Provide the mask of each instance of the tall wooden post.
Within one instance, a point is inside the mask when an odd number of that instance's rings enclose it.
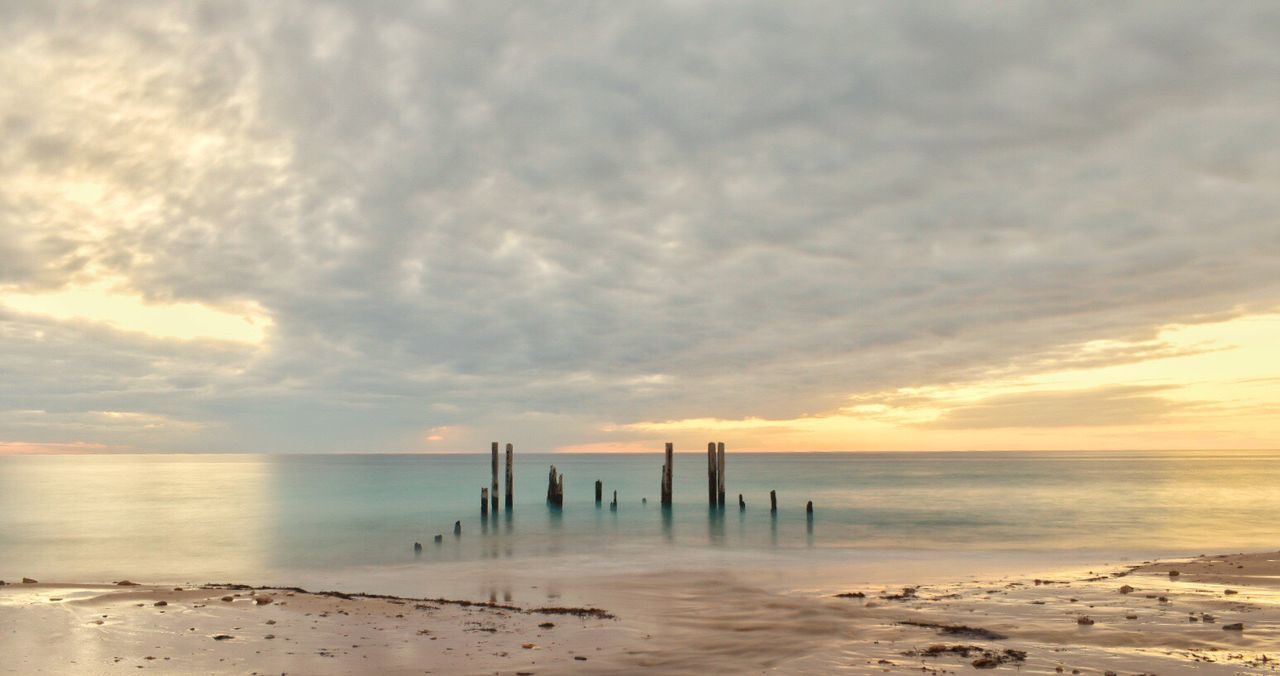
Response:
[[[496,513],[498,509],[498,502],[499,484],[498,480],[499,468],[499,442],[492,442],[491,449],[491,484],[490,497],[492,510]]]
[[[559,507],[563,505],[563,485],[564,479],[563,474],[558,474],[555,466],[551,465],[550,470],[547,497],[548,504]]]
[[[665,459],[663,467],[662,480],[660,493],[661,495],[661,504],[669,507],[672,503],[673,452],[673,443],[667,442],[665,445]]]
[[[813,514],[813,505],[812,501],[808,501],[806,505],[806,514],[811,518]]]
[[[602,482],[599,480],[595,480],[595,492],[594,496],[596,505],[599,506],[602,501]]]
[[[507,443],[505,450],[505,507],[507,511],[512,511],[513,507],[514,482],[513,463],[513,459],[514,451],[513,444]]]
[[[717,501],[718,506],[725,507],[725,492],[726,488],[725,477],[725,447],[723,442],[717,442],[717,482],[718,486]]]
[[[487,518],[489,511],[489,492],[487,488],[482,487],[481,492],[481,512],[482,518]]]
[[[715,442],[708,442],[708,465],[709,497],[710,506],[717,506],[718,486],[718,479]]]
[[[771,513],[776,513],[777,511],[776,491],[771,489],[770,494]]]

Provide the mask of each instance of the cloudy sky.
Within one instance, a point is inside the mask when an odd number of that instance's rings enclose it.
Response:
[[[1280,7],[1274,3],[596,2],[175,2],[93,3],[6,0],[0,16],[0,452],[239,451],[283,452],[482,451],[495,439],[529,450],[696,448],[718,438],[734,449],[1280,448]]]

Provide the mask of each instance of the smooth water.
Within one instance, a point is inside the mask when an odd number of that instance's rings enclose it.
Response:
[[[319,572],[341,582],[340,572],[420,565],[422,574],[500,558],[508,565],[561,565],[596,570],[633,564],[653,569],[696,567],[709,556],[730,554],[740,560],[812,557],[838,561],[868,553],[902,552],[907,558],[964,552],[1037,553],[1078,557],[1090,552],[1183,554],[1273,548],[1280,542],[1280,452],[728,454],[726,506],[723,511],[708,509],[705,453],[676,454],[675,506],[666,511],[657,504],[662,455],[516,454],[516,508],[481,522],[480,489],[489,485],[489,455],[145,455],[0,457],[0,579],[29,575],[84,581],[119,579],[277,581]],[[557,511],[545,506],[548,466],[553,462],[566,477],[565,506]],[[597,508],[593,498],[595,479],[604,481],[605,499]],[[768,509],[768,490],[779,493],[776,517]],[[812,522],[803,513],[808,499],[816,505]],[[616,489],[620,506],[611,512],[608,502]],[[462,537],[452,535],[454,520],[462,520]],[[425,546],[419,557],[411,549],[416,540]],[[746,510],[737,508],[738,493],[746,497]]]

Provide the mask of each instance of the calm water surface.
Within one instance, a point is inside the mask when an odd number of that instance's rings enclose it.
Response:
[[[320,575],[341,583],[344,571],[412,570],[423,576],[498,559],[510,567],[559,565],[565,570],[696,568],[726,555],[737,561],[893,559],[893,551],[912,559],[968,553],[1062,556],[1174,554],[1276,548],[1280,541],[1280,452],[739,454],[729,453],[727,473],[729,504],[723,512],[707,509],[705,453],[676,454],[674,509],[657,506],[661,455],[516,455],[516,509],[482,523],[478,495],[489,480],[488,455],[444,456],[374,455],[317,456],[211,455],[0,457],[0,579],[36,574],[52,579],[281,580]],[[565,507],[557,513],[544,505],[548,467],[553,461],[566,476]],[[592,490],[596,479],[604,481],[606,502],[597,509]],[[779,492],[779,514],[769,515],[768,490]],[[802,506],[814,500],[817,513],[810,524]],[[618,511],[608,509],[609,495],[619,492]],[[463,522],[462,538],[451,534],[455,519]],[[414,556],[412,542],[423,542],[423,555]],[[736,505],[739,492],[747,499],[745,512]]]

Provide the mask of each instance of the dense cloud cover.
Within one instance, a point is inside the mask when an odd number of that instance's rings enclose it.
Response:
[[[80,3],[35,1],[0,4],[0,367],[0,442],[112,444],[142,450],[481,450],[491,436],[542,449],[619,438],[606,425],[684,418],[785,418],[837,409],[850,397],[1063,363],[1087,340],[1147,341],[1159,326],[1272,310],[1280,303],[1280,7],[1273,3],[640,3],[336,2]],[[157,303],[256,304],[274,323],[264,344],[177,340],[5,308],[2,292],[35,294],[102,282]],[[1096,398],[1145,420],[1169,408],[1139,387]],[[998,405],[936,423],[1001,427]],[[1022,424],[1036,424],[1044,398],[1007,407]],[[1143,358],[1119,349],[1109,359]]]

